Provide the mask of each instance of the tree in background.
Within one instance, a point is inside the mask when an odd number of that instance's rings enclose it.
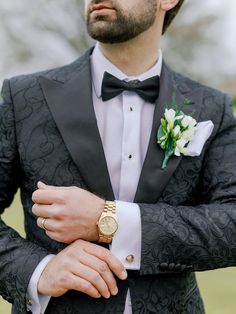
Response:
[[[37,71],[71,62],[84,52],[87,47],[91,45],[91,41],[87,35],[83,19],[83,0],[39,0],[35,1],[29,0],[0,0],[0,40],[2,49],[0,51],[0,82],[5,77],[27,72]],[[223,39],[227,41],[227,35],[222,37],[224,18],[219,16],[223,10],[206,10],[207,4],[204,0],[186,2],[186,5],[165,37],[163,47],[165,58],[174,68],[203,82],[226,91],[236,98],[236,65],[231,65],[236,58],[225,57],[227,51],[221,50],[223,45],[218,39],[219,33]],[[219,63],[219,59],[224,62]]]

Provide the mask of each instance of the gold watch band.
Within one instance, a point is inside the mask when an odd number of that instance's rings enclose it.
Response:
[[[113,201],[105,201],[105,205],[103,211],[104,212],[108,213],[110,212],[112,214],[116,214],[116,209],[115,202]]]
[[[111,243],[113,237],[111,236],[106,236],[100,233],[99,236],[99,242],[102,243]]]
[[[108,215],[113,217],[116,218],[116,205],[114,201],[105,201],[105,205],[104,206],[103,211],[99,220],[99,221],[103,218]],[[99,228],[98,227],[99,238],[99,242],[106,243],[111,243],[112,239],[113,239],[114,233],[110,235],[103,234]],[[99,223],[98,221],[98,225],[99,227]]]

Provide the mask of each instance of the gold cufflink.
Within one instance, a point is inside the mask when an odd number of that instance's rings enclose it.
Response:
[[[126,257],[126,261],[129,263],[132,263],[134,260],[134,256],[131,254]]]
[[[29,298],[28,300],[27,298],[26,303],[28,306],[32,306],[32,302]]]

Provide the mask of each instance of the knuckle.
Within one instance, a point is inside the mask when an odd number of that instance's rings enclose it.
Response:
[[[92,276],[92,281],[94,282],[98,282],[102,279],[101,278],[99,274],[95,272]]]
[[[80,283],[81,290],[85,292],[88,292],[92,290],[93,288],[92,284],[86,281],[84,281]]]
[[[65,200],[66,196],[64,191],[59,191],[61,192],[57,192],[55,195],[55,199],[56,203],[60,204],[64,204],[65,202]]]
[[[60,201],[56,200],[56,204],[53,204],[51,207],[51,211],[52,211],[55,218],[56,218],[60,217],[62,210],[60,205],[59,204],[58,206],[59,202]]]
[[[62,271],[64,271],[70,269],[70,267],[71,263],[69,262],[68,257],[66,258],[61,259],[60,263],[60,267]]]
[[[111,254],[109,250],[104,248],[102,251],[102,255],[105,260],[110,260],[112,255]]]
[[[84,241],[80,239],[76,240],[73,244],[73,245],[76,249],[77,250],[81,249],[81,253],[82,253],[82,249],[84,246]]]
[[[103,274],[104,273],[106,273],[109,269],[106,263],[104,262],[102,262],[99,266],[99,272]]]
[[[77,250],[73,247],[72,246],[67,248],[67,253],[66,253],[68,257],[68,258],[72,259],[72,258],[76,257],[76,253],[78,253],[78,250]]]
[[[60,286],[65,287],[67,287],[69,283],[70,280],[69,279],[68,274],[64,273],[62,273],[59,278],[59,282]]]

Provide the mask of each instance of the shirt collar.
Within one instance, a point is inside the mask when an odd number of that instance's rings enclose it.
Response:
[[[153,67],[144,73],[140,75],[136,76],[128,76],[121,71],[104,56],[99,48],[98,44],[96,44],[96,45],[90,58],[91,58],[91,68],[92,80],[95,92],[97,96],[97,97],[101,97],[101,89],[103,77],[105,71],[111,74],[121,80],[127,80],[125,81],[133,80],[137,79],[141,81],[145,80],[156,75],[160,76],[162,65],[162,52],[160,49],[159,52],[158,60],[156,63]]]

